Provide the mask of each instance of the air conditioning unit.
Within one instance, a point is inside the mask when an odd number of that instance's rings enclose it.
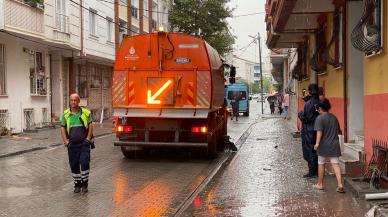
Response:
[[[37,2],[36,8],[43,10],[44,10],[44,4],[38,3]]]

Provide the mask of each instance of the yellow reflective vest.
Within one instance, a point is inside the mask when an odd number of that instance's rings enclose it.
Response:
[[[88,129],[88,115],[89,117],[91,113],[88,109],[84,108],[81,108],[80,106],[81,112],[81,119],[83,124],[86,129],[87,131]],[[71,112],[70,108],[69,108],[64,111],[64,117],[66,121],[67,132],[69,135],[70,131],[70,116]]]

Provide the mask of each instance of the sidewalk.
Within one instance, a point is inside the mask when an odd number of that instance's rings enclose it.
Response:
[[[225,170],[219,173],[211,182],[198,196],[186,211],[184,216],[332,216],[351,217],[364,216],[370,207],[364,199],[355,199],[350,191],[342,195],[336,192],[336,181],[334,176],[325,176],[325,191],[314,190],[312,186],[318,179],[306,179],[301,176],[307,172],[307,164],[302,158],[301,138],[293,138],[287,121],[279,118],[266,118],[261,120],[254,126],[251,134],[245,143],[229,163]]]
[[[25,133],[18,135],[4,137],[0,137],[0,158],[12,156],[20,154],[37,150],[45,149],[51,147],[62,145],[62,140],[60,134],[60,127],[53,129],[41,129],[36,132],[30,133]],[[111,119],[105,121],[101,124],[97,123],[95,125],[94,136],[97,137],[109,134],[113,132],[113,125]]]

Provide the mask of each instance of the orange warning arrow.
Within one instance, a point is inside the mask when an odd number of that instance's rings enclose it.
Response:
[[[147,95],[147,103],[150,104],[161,104],[161,101],[160,100],[156,100],[157,96],[158,98],[159,96],[172,82],[173,81],[169,80],[153,95],[152,96],[151,90],[148,90]]]

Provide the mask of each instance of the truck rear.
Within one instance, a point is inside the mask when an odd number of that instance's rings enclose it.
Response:
[[[222,63],[218,52],[204,41],[189,35],[174,33],[158,32],[126,38],[122,43],[117,55],[112,81],[112,97],[113,115],[117,119],[115,129],[117,139],[114,144],[120,147],[125,157],[132,157],[135,150],[151,147],[204,147],[210,156],[215,156],[217,152],[217,143],[222,146],[227,127],[227,120],[224,105],[224,75]]]

